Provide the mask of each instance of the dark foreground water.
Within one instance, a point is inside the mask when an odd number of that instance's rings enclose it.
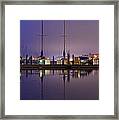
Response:
[[[99,71],[97,70],[39,70],[41,71],[35,70],[31,70],[27,71],[21,71],[20,82],[20,99],[23,100],[98,100],[99,98]]]

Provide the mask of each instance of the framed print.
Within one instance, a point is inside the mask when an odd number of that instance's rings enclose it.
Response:
[[[2,1],[1,4],[1,67],[1,109],[1,119],[111,119],[118,119],[118,2],[116,1],[13,1]]]

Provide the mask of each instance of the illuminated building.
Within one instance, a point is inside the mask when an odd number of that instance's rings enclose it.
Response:
[[[99,65],[99,54],[90,54],[89,57],[90,60],[92,60],[92,64],[95,65]]]
[[[80,58],[78,57],[74,57],[74,64],[78,64],[79,66],[80,62]]]
[[[89,57],[85,56],[81,56],[79,57],[80,59],[80,64],[83,65],[88,65],[89,63]]]
[[[62,64],[62,60],[57,60],[57,64]]]
[[[38,60],[38,64],[45,65],[49,65],[50,63],[50,59],[45,57],[43,57]]]
[[[50,60],[49,59],[45,59],[45,64],[48,65],[50,64]]]
[[[66,57],[64,60],[64,64],[68,64],[68,59]]]
[[[62,64],[62,59],[63,57],[62,56],[58,56],[56,59],[56,64]]]
[[[94,53],[93,61],[93,65],[99,65],[99,55],[95,54]]]

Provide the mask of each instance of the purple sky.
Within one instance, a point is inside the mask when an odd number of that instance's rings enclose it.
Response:
[[[66,41],[66,51],[70,50],[70,54],[72,55],[73,54],[78,56],[84,54],[95,53],[99,53],[99,21],[97,20],[66,20],[66,36],[67,34]],[[26,54],[36,56],[40,55],[41,45],[41,36],[38,35],[41,35],[41,20],[21,20],[20,23],[20,51],[21,56],[25,56]],[[63,34],[64,21],[62,20],[45,20],[44,23],[44,34],[48,36],[45,36],[44,39],[44,55],[48,57],[57,56],[62,56],[63,50],[63,39],[64,41]]]

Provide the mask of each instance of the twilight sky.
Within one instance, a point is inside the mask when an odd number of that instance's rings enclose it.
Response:
[[[84,54],[95,53],[99,53],[99,21],[97,20],[66,20],[66,51],[70,50],[70,54],[72,55],[73,54],[77,56]],[[41,20],[21,20],[20,23],[20,51],[21,56],[25,56],[26,54],[35,56],[39,56],[40,55],[41,45],[41,24]],[[64,41],[63,35],[64,21],[62,20],[44,20],[44,34],[47,36],[44,36],[44,55],[51,58],[53,55],[56,56],[62,56],[63,50],[63,39]]]

